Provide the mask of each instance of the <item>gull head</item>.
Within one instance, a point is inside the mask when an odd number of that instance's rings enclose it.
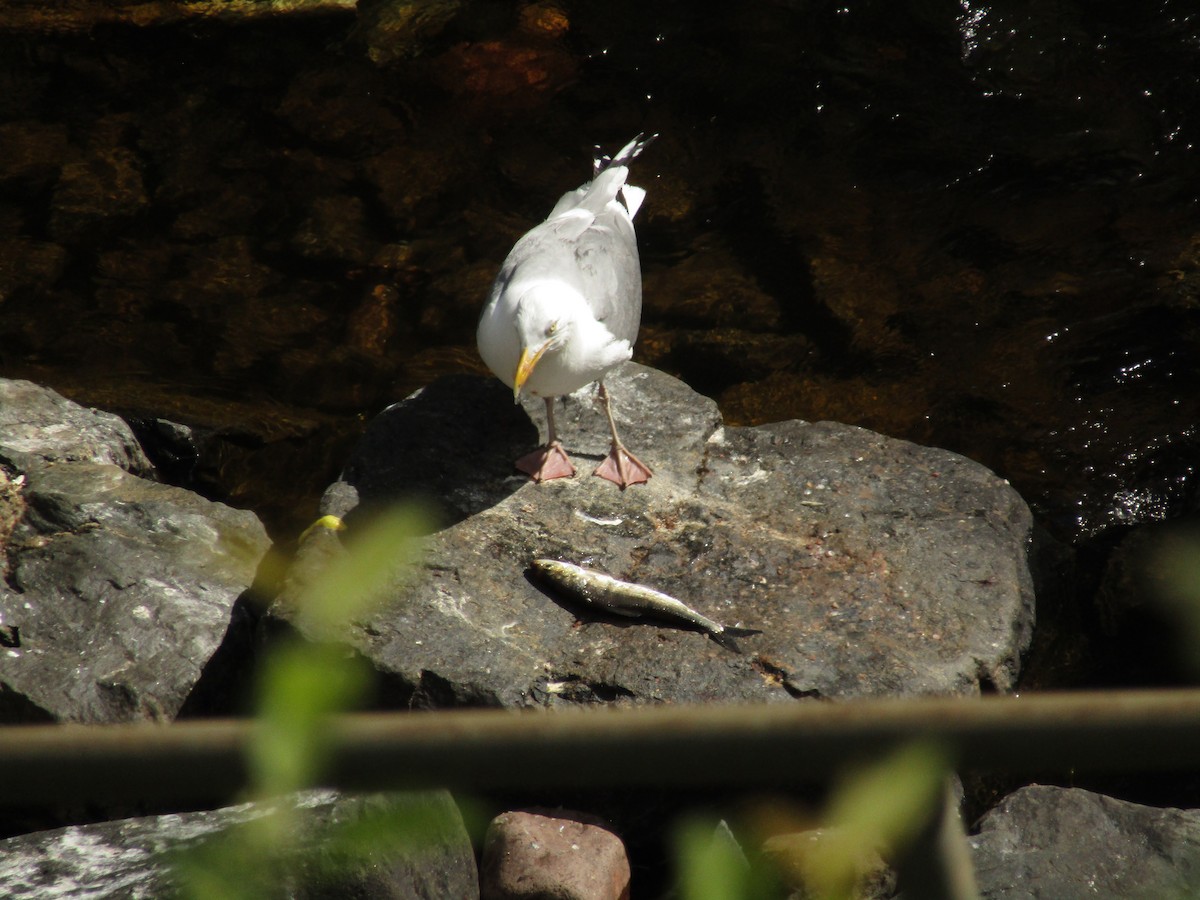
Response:
[[[494,349],[505,348],[488,363],[514,389],[514,399],[518,400],[523,393],[545,398],[569,394],[602,377],[610,368],[632,357],[630,341],[615,337],[604,322],[597,319],[591,306],[577,289],[560,281],[543,280],[524,287],[495,334],[504,334],[501,342],[486,337],[481,349],[486,358],[489,354],[483,345],[498,344]]]
[[[522,296],[516,307],[514,324],[518,335],[520,354],[513,380],[514,400],[517,400],[537,367],[548,354],[552,359],[570,340],[579,316],[586,307],[576,293],[568,288],[556,289],[549,285],[540,285],[531,289]]]

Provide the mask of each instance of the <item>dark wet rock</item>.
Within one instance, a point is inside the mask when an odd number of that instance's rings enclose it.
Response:
[[[198,196],[185,195],[171,228],[171,236],[182,241],[211,240],[245,228],[262,212],[264,187],[262,180],[241,172],[218,182],[214,180],[209,189]],[[186,185],[194,192],[196,186],[194,182]],[[167,189],[185,190],[169,184]],[[179,173],[181,182],[189,173]]]
[[[456,143],[452,134],[431,133],[420,142],[407,141],[390,146],[362,163],[363,174],[375,191],[375,198],[391,218],[402,225],[404,231],[413,230],[406,223],[417,221],[421,210],[427,209],[441,197],[456,190],[461,182],[472,178],[480,164],[477,155],[471,154],[468,147]],[[442,252],[455,253],[454,248]]]
[[[335,69],[315,68],[300,73],[291,81],[277,112],[292,128],[309,137],[319,146],[338,145],[355,155],[401,142],[408,130],[403,120],[385,100],[389,86],[367,63],[348,63]],[[303,158],[293,161],[312,164],[319,170],[316,174],[327,176],[344,164],[344,158],[313,154],[311,160]],[[318,179],[313,186],[321,187]]]
[[[0,124],[0,158],[5,161],[0,173],[0,183],[7,189],[15,188],[28,192],[37,191],[53,180],[68,154],[67,128],[63,125],[26,120]]]
[[[670,268],[646,273],[646,312],[673,325],[725,329],[736,328],[770,334],[780,331],[783,314],[780,301],[753,278],[724,247],[701,245],[697,252]]]
[[[789,364],[812,356],[815,352],[811,341],[801,334],[781,335],[753,332],[735,328],[673,329],[644,328],[639,338],[639,356],[648,363],[668,371],[688,371],[694,373],[689,383],[700,392],[718,399],[727,417],[746,421],[736,403],[725,403],[721,393],[733,386],[763,401],[764,386],[772,373]]]
[[[982,819],[978,834],[969,839],[981,897],[1014,900],[1084,897],[1109,898],[1191,896],[1200,875],[1200,811],[1145,806],[1082,790],[1032,784],[1013,793]]]
[[[377,65],[386,66],[419,55],[430,39],[437,36],[454,17],[461,5],[460,0],[374,0],[370,2],[360,2],[358,8],[358,24],[355,31],[355,38],[362,43],[369,59]]]
[[[14,238],[10,240],[0,240],[0,302],[4,302],[21,288],[50,287],[57,281],[66,267],[67,252],[61,246],[44,241],[33,241],[22,238]]]
[[[631,870],[623,841],[594,817],[559,810],[552,813],[529,811],[506,812],[495,818],[488,828],[480,867],[481,897],[485,900],[620,900],[629,896]]]
[[[418,495],[436,504],[442,528],[429,538],[416,573],[398,573],[392,602],[336,636],[362,651],[417,706],[472,704],[515,706],[604,701],[633,702],[786,701],[792,698],[974,693],[1011,687],[1033,623],[1033,593],[1026,555],[1032,517],[1010,485],[966,458],[833,423],[786,422],[754,428],[723,428],[715,405],[671,377],[630,363],[607,379],[624,438],[656,472],[649,484],[623,491],[588,474],[607,450],[607,429],[590,393],[569,402],[559,417],[560,434],[581,472],[576,477],[534,486],[513,470],[512,461],[537,444],[544,417],[540,400],[513,407],[510,394],[498,381],[466,376],[440,380],[383,413],[370,427],[322,511],[347,517],[351,537],[375,505]],[[740,639],[743,654],[732,653],[694,630],[600,614],[540,590],[526,577],[529,560],[542,556],[566,559],[666,591],[720,622],[762,629],[762,634]],[[306,556],[341,553],[336,536],[302,546],[297,571],[274,614],[294,620],[291,600],[314,566]]]
[[[292,239],[293,246],[302,255],[313,259],[344,260],[363,264],[374,254],[375,240],[366,227],[363,204],[358,198],[337,196],[317,197],[312,203],[310,215],[301,225]]]
[[[186,264],[199,285],[180,282],[174,289],[179,291],[179,297],[200,321],[223,320],[232,311],[240,308],[240,303],[230,303],[231,297],[241,301],[247,298],[260,296],[281,284],[284,277],[279,271],[259,260],[252,242],[247,237],[239,235],[221,238],[209,244],[202,245],[189,255]]]
[[[0,655],[0,721],[43,720],[100,722],[174,718],[227,631],[234,602],[248,588],[269,541],[256,516],[146,478],[152,469],[128,425],[114,415],[81,407],[27,382],[0,381],[0,460],[9,471],[8,483],[20,487],[15,508],[22,513],[6,544],[6,578],[0,585],[0,634],[6,635]]]
[[[442,87],[455,95],[456,102],[474,116],[484,116],[494,112],[541,108],[545,98],[569,86],[578,75],[580,62],[556,42],[548,41],[543,37],[522,33],[514,40],[488,40],[456,44],[435,60],[432,73]]]
[[[407,900],[478,897],[478,882],[472,847],[458,810],[447,792],[350,796],[316,790],[286,800],[300,818],[297,842],[278,862],[280,895],[298,898],[342,897],[403,898]],[[235,837],[237,827],[271,813],[273,804],[257,803],[206,811],[128,819],[36,832],[0,841],[0,895],[13,898],[60,896],[118,897],[160,897],[173,895],[179,884],[171,869],[175,853],[199,846],[207,840]],[[359,856],[348,852],[333,839],[339,827],[360,826],[375,815],[401,820],[407,812],[431,829],[419,835],[418,845],[372,846]],[[262,876],[261,866],[246,877]]]
[[[97,233],[113,230],[147,206],[148,202],[139,159],[130,149],[118,146],[94,148],[88,157],[68,162],[61,170],[54,194],[49,230],[56,238],[66,241],[85,239]]]

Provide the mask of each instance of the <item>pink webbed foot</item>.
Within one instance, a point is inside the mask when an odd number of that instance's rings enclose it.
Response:
[[[617,484],[623,491],[628,485],[646,483],[652,476],[652,471],[622,445],[614,444],[608,455],[592,474]]]
[[[576,471],[560,442],[556,441],[517,460],[515,464],[516,468],[528,474],[534,482],[538,483],[556,478],[573,477]]]

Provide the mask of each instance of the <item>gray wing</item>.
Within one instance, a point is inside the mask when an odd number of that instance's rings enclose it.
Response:
[[[642,294],[640,262],[634,229],[631,223],[618,213],[604,213],[574,241],[573,251],[581,282],[581,289],[597,319],[605,323],[616,338],[634,343],[640,324]]]
[[[605,211],[580,230],[581,220],[574,217],[549,220],[530,231],[516,244],[506,260],[501,275],[505,282],[530,279],[558,278],[575,287],[587,300],[598,320],[604,323],[616,338],[634,343],[639,328],[642,296],[640,263],[634,229],[631,222],[618,213]]]
[[[617,339],[634,343],[639,329],[642,297],[640,262],[632,220],[646,192],[626,183],[629,164],[657,137],[638,134],[612,158],[598,156],[594,159],[593,180],[561,196],[547,220],[519,240],[505,261],[493,290],[493,298],[513,281],[555,278],[571,284],[585,297],[595,315]],[[613,209],[619,203],[624,209]]]

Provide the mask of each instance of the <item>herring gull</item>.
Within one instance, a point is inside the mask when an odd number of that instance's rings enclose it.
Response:
[[[640,265],[633,220],[645,196],[645,190],[626,183],[628,166],[657,135],[645,139],[639,134],[610,159],[599,155],[594,161],[592,180],[561,197],[546,220],[525,234],[510,251],[496,278],[478,326],[477,343],[484,362],[514,393],[514,401],[524,392],[545,401],[548,437],[546,445],[516,461],[516,466],[537,482],[576,474],[558,437],[554,417],[554,400],[596,381],[611,433],[611,450],[594,474],[624,487],[648,481],[652,471],[625,448],[619,437],[603,379],[610,370],[631,357],[640,322],[642,292]]]

